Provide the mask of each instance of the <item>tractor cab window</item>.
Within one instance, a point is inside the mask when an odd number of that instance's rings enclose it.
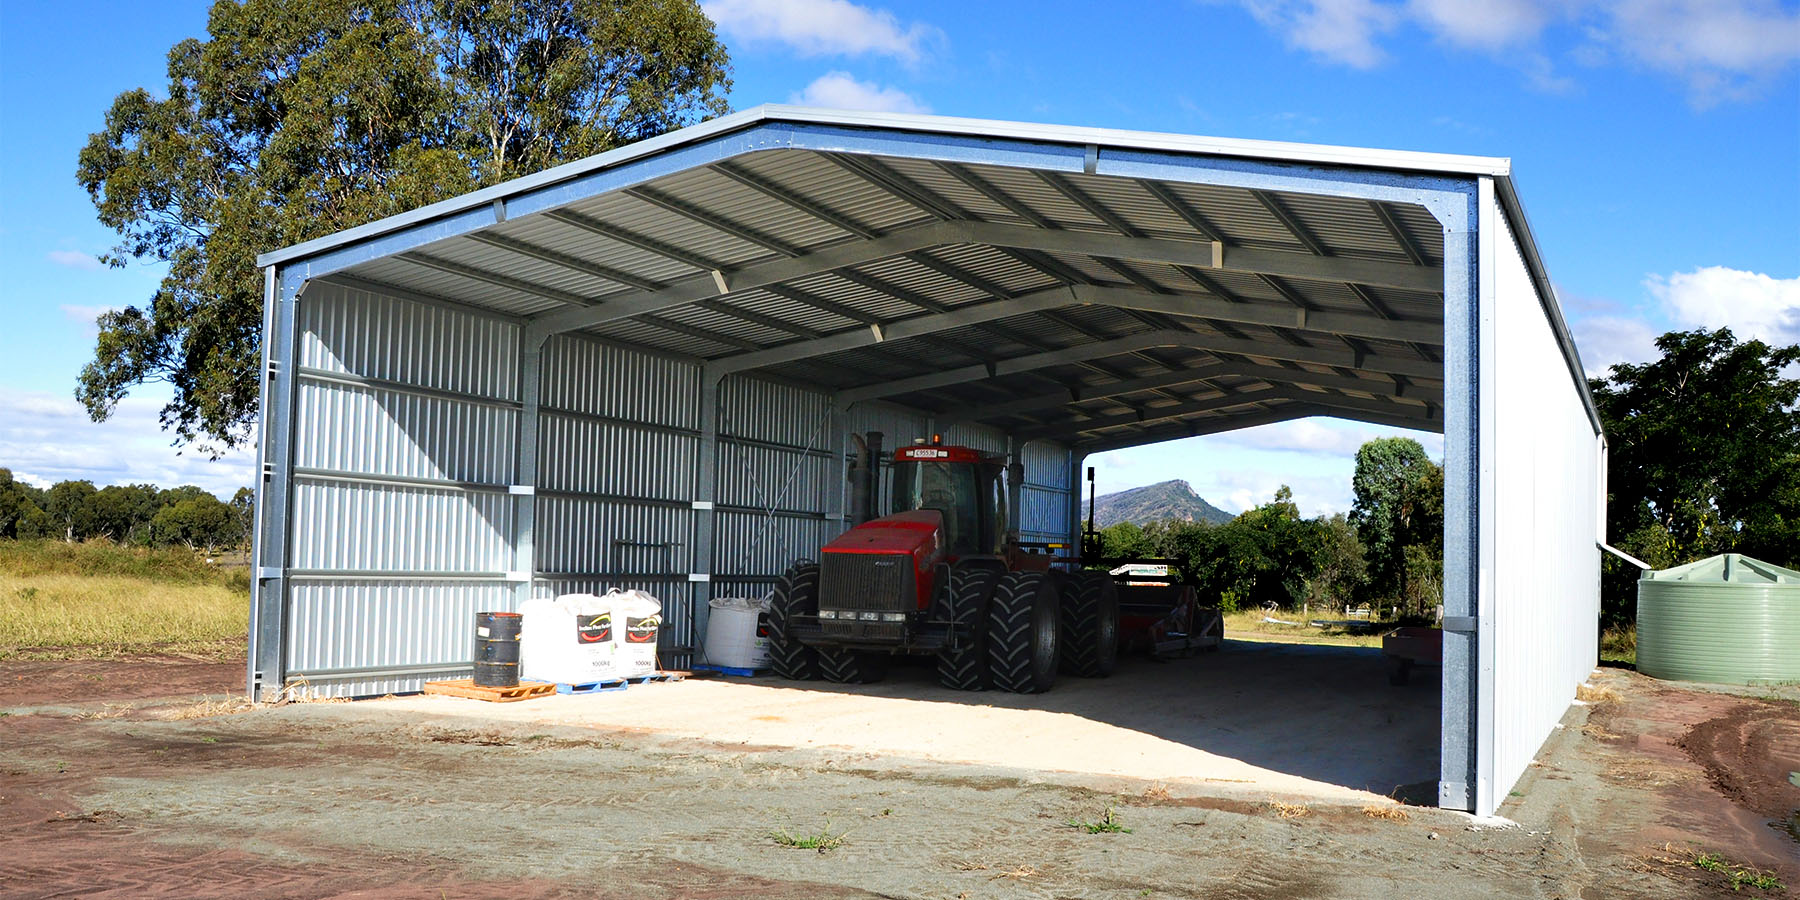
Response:
[[[894,467],[893,493],[893,512],[927,509],[937,510],[942,514],[948,547],[951,554],[961,556],[990,552],[979,547],[980,529],[976,467],[968,464],[914,460],[897,462]]]

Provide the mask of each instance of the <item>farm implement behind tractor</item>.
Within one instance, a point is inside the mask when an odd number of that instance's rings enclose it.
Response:
[[[769,614],[771,663],[776,675],[861,684],[881,679],[896,655],[933,655],[941,684],[955,689],[1039,692],[1050,689],[1059,672],[1092,679],[1112,674],[1121,650],[1164,655],[1217,646],[1223,630],[1217,611],[1199,605],[1194,588],[1171,560],[1104,560],[1093,528],[1091,468],[1089,520],[1081,554],[1058,554],[1066,545],[1021,542],[1007,521],[1007,509],[1017,510],[1023,466],[971,448],[924,440],[897,450],[892,459],[892,514],[875,517],[882,435],[873,433],[857,438],[861,449],[851,472],[853,527],[821,548],[816,559],[795,560],[777,584]]]

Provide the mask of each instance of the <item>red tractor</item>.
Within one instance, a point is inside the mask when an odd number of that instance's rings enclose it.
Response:
[[[866,480],[856,484],[859,523],[821,548],[818,561],[797,560],[776,585],[768,618],[772,669],[780,677],[858,683],[880,680],[896,654],[935,654],[939,681],[954,689],[1040,692],[1051,688],[1058,670],[1083,677],[1105,677],[1114,670],[1119,644],[1120,596],[1108,571],[1080,571],[1072,558],[1052,558],[1046,546],[1036,553],[1008,535],[1003,458],[935,441],[897,449],[892,462],[892,515],[868,518],[879,436],[871,435],[873,449],[860,464]]]

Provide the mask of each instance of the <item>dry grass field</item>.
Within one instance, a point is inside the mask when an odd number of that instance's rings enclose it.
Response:
[[[128,548],[106,542],[0,541],[0,659],[50,659],[99,658],[148,653],[196,655],[209,658],[241,657],[248,616],[248,575],[244,567],[211,563],[189,550]]]

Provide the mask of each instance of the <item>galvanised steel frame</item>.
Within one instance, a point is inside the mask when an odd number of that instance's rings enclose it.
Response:
[[[694,478],[694,582],[712,576],[720,384],[724,378],[795,360],[1085,303],[1127,310],[1154,325],[1165,314],[1420,343],[1442,339],[1443,360],[1374,354],[1349,339],[1344,349],[1275,345],[1172,327],[838,390],[833,397],[842,447],[844,411],[862,402],[1172,346],[1224,353],[1215,364],[1116,379],[1091,390],[1064,387],[1010,401],[1006,412],[1050,412],[1071,400],[1202,385],[1223,375],[1281,378],[1287,385],[1199,397],[1170,393],[1179,403],[1130,415],[1051,419],[1011,434],[1011,446],[1042,438],[1069,444],[1070,531],[1079,529],[1080,469],[1087,454],[1316,414],[1444,432],[1446,457],[1445,626],[1440,804],[1491,812],[1493,649],[1483,575],[1493,567],[1493,537],[1481,511],[1493,500],[1493,365],[1492,215],[1506,215],[1520,237],[1544,313],[1561,343],[1573,383],[1593,416],[1582,371],[1503,160],[1266,144],[953,120],[761,108],[265,256],[264,366],[249,683],[259,697],[284,685],[298,308],[309,284],[321,279],[357,286],[354,266],[391,256],[545,297],[563,306],[523,319],[512,566],[520,600],[532,589],[540,376],[544,341],[563,332],[639,316],[681,330],[656,314],[759,286],[778,291],[800,277],[945,246],[973,243],[1005,249],[1052,271],[1051,251],[1272,276],[1311,277],[1442,293],[1443,329],[1394,320],[1365,292],[1372,314],[1314,311],[1303,305],[1233,301],[1223,289],[1194,297],[1070,280],[1063,286],[950,309],[913,297],[926,314],[832,335],[783,326],[800,340],[775,346],[726,341],[742,351],[703,361],[697,404],[701,450]],[[731,270],[616,226],[589,221],[561,207],[619,190],[780,251],[782,242],[642,188],[659,177],[709,164],[780,203],[842,226],[864,240]],[[1106,221],[1119,221],[1063,175],[1106,176],[1145,184],[1192,223],[1202,242],[1147,238],[1120,221],[1116,236],[970,221],[879,164],[881,156],[931,161],[1002,204],[1021,206],[961,167],[1000,166],[1030,171]],[[647,280],[498,236],[483,243],[627,284],[629,290],[594,298],[550,290],[417,251],[428,245],[529,215],[543,215],[711,270],[673,284]],[[810,149],[939,217],[936,222],[884,235],[730,165],[729,160],[770,149]],[[1284,193],[1367,200],[1410,254],[1412,265],[1330,257],[1275,198]],[[1161,186],[1184,183],[1251,190],[1314,254],[1230,247]],[[1429,266],[1388,212],[1389,204],[1421,205],[1443,226],[1442,271]],[[1231,353],[1390,375],[1385,382],[1237,361]],[[1184,423],[1183,416],[1239,408],[1233,417]],[[1385,384],[1373,402],[1338,393]],[[1126,434],[1083,436],[1121,423],[1142,426]],[[1407,387],[1413,377],[1442,380],[1442,391]],[[369,285],[379,293],[406,294],[392,285]]]

